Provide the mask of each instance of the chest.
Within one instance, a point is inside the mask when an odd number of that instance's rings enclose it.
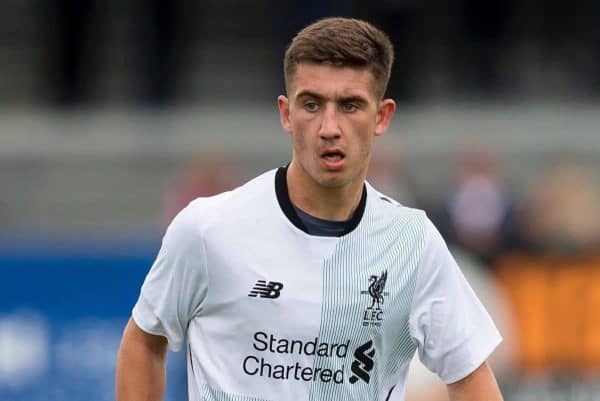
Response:
[[[317,239],[305,238],[274,242],[272,247],[264,248],[265,238],[250,238],[245,243],[223,248],[207,246],[207,260],[209,267],[209,287],[202,318],[218,322],[217,327],[226,327],[231,332],[250,338],[258,332],[272,333],[278,337],[308,339],[326,335],[331,336],[331,341],[343,341],[359,332],[366,332],[372,337],[382,337],[389,331],[392,336],[408,319],[414,281],[415,265],[408,254],[404,254],[392,246],[381,248],[335,238]]]

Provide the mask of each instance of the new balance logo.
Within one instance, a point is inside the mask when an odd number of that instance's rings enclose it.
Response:
[[[355,350],[354,355],[356,359],[351,366],[351,370],[353,374],[349,379],[350,383],[353,384],[357,382],[360,379],[369,384],[370,377],[369,372],[373,369],[374,363],[373,358],[375,354],[375,348],[370,350],[373,345],[372,341],[370,339],[368,342],[360,346]]]
[[[248,297],[256,297],[267,298],[271,299],[278,298],[283,287],[283,283],[278,282],[270,281],[268,283],[264,280],[258,280],[253,289],[249,292]]]

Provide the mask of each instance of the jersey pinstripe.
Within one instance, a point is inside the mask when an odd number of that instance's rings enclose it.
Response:
[[[332,386],[319,382],[313,382],[310,400],[364,400],[379,399],[372,396],[381,394],[387,378],[402,364],[410,360],[416,348],[408,335],[408,318],[416,277],[415,273],[425,242],[425,216],[421,213],[408,212],[399,214],[390,204],[383,213],[368,208],[363,217],[364,221],[353,234],[341,240],[333,256],[325,262],[323,273],[324,292],[319,339],[332,342],[345,337],[354,339],[354,344],[359,345],[372,341],[375,349],[374,366],[366,384],[362,379],[354,383],[347,382],[342,386]],[[382,306],[381,325],[364,325],[364,318],[372,301],[368,294],[359,295],[369,284],[368,278],[381,275],[385,270],[390,278],[385,287],[387,293]],[[332,369],[351,366],[355,356],[349,354],[345,360],[326,358],[317,358],[314,365],[321,367],[328,366]]]

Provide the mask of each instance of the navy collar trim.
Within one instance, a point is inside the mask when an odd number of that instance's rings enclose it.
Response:
[[[278,202],[281,209],[291,223],[299,229],[307,233],[308,231],[302,222],[295,209],[289,197],[289,193],[287,183],[287,169],[289,165],[278,168],[275,177],[275,189]],[[361,198],[357,208],[353,215],[346,223],[346,227],[341,235],[345,235],[353,231],[357,227],[361,220],[366,207],[367,193],[366,187],[364,184]]]

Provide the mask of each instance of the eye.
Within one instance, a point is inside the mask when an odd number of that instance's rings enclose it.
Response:
[[[304,106],[305,110],[309,112],[315,112],[318,110],[319,106],[316,102],[308,102],[304,104]]]
[[[344,112],[351,113],[357,110],[358,108],[358,106],[356,104],[347,102],[346,103],[342,103],[342,109]]]

